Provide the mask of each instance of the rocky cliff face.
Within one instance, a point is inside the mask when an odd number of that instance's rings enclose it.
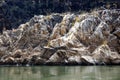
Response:
[[[37,16],[35,16],[28,22],[24,24],[22,24],[16,29],[4,31],[2,35],[0,35],[0,64],[49,64],[53,63],[54,64],[120,64],[120,10],[103,10],[99,11],[94,11],[90,13],[78,14],[71,13],[59,14],[53,14],[45,16],[41,15]]]

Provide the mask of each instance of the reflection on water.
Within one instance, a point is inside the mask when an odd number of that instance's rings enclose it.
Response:
[[[0,80],[120,80],[120,75],[119,77],[120,71],[120,66],[38,66],[34,67],[0,67]]]

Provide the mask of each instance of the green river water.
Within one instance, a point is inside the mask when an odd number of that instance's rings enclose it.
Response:
[[[120,80],[120,66],[35,66],[33,67],[0,67],[0,80]]]

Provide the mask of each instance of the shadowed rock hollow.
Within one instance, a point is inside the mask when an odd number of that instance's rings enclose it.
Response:
[[[24,24],[22,24],[16,29],[4,31],[2,35],[0,35],[0,63],[3,64],[52,64],[50,63],[57,64],[120,64],[120,10],[103,10],[99,11],[94,11],[90,13],[78,14],[71,13],[57,14],[53,14],[46,16],[43,15],[35,16],[28,22]]]

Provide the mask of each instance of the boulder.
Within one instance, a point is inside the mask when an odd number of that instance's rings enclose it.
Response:
[[[95,59],[94,61],[93,57],[89,56],[81,56],[81,60],[83,64],[95,64]]]

